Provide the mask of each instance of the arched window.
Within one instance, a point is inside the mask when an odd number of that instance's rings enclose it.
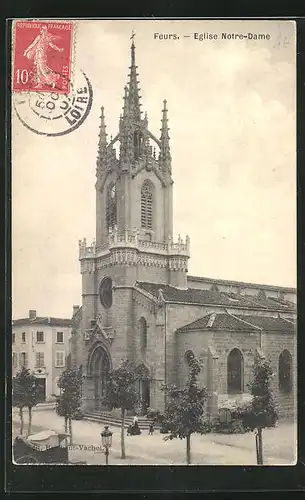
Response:
[[[189,365],[191,361],[195,358],[195,356],[192,350],[187,350],[184,355],[184,359],[187,365]]]
[[[227,390],[228,394],[237,394],[242,393],[244,389],[243,385],[243,380],[244,376],[243,371],[243,358],[242,354],[239,349],[235,348],[228,354],[227,365]]]
[[[283,350],[279,357],[279,391],[286,393],[290,393],[292,389],[292,356],[288,350]]]
[[[116,187],[114,183],[110,183],[107,189],[106,211],[107,229],[113,229],[117,222],[117,198]]]
[[[147,348],[147,323],[145,318],[141,317],[139,321],[140,342],[140,345],[142,354],[144,354]]]
[[[149,181],[145,181],[142,187],[141,192],[141,228],[152,229],[153,227],[153,186]]]

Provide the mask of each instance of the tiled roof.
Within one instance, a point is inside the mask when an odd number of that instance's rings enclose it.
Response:
[[[244,298],[250,302],[254,302],[256,304],[260,305],[262,308],[267,309],[275,309],[273,308],[279,309],[277,308],[284,309],[290,309],[294,308],[294,304],[285,300],[277,299],[270,297],[267,296],[264,298],[259,297],[250,295],[243,295]]]
[[[296,330],[296,323],[292,322],[293,321],[288,321],[282,318],[276,318],[267,316],[247,315],[244,316],[240,315],[235,315],[240,319],[245,320],[253,325],[263,329],[265,331],[283,331],[287,333],[294,333]]]
[[[180,328],[178,331],[186,331],[196,329],[204,329],[209,328],[217,330],[241,330],[245,331],[247,330],[252,331],[257,329],[254,326],[248,325],[245,323],[228,314],[224,313],[216,314],[218,313],[211,313],[195,321]]]
[[[165,284],[159,284],[143,282],[138,282],[137,285],[141,288],[155,297],[158,297],[158,293],[159,289],[162,289],[164,299],[169,302],[179,302],[212,305],[220,305],[226,307],[240,307],[252,309],[280,310],[285,311],[290,310],[295,310],[294,304],[290,303],[290,307],[287,306],[275,301],[271,301],[268,297],[265,299],[259,299],[254,296],[247,296],[235,294],[227,292],[221,292],[214,290],[207,290],[196,288],[179,289]]]
[[[232,316],[226,313],[211,313],[189,324],[185,325],[177,330],[178,332],[185,331],[205,329],[218,330],[227,330],[256,331],[260,329],[267,332],[272,332],[274,331],[288,333],[294,333],[296,329],[296,325],[281,318],[276,318],[263,316],[247,315],[236,315]]]
[[[61,318],[49,317],[36,317],[36,318],[32,320],[28,318],[24,318],[13,320],[13,326],[24,325],[40,325],[55,326],[70,327],[72,324],[72,319]]]
[[[275,285],[258,284],[245,282],[241,282],[232,280],[218,279],[205,277],[201,277],[188,275],[187,279],[190,281],[204,282],[214,284],[238,286],[248,288],[263,289],[265,290],[280,291],[288,293],[295,293],[296,289],[292,287],[277,286]]]

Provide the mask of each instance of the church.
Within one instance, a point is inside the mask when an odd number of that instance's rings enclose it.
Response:
[[[119,121],[118,133],[108,142],[103,106],[101,112],[96,177],[96,239],[88,246],[86,239],[79,241],[79,256],[82,279],[82,307],[74,306],[71,345],[71,365],[82,368],[84,377],[83,390],[83,409],[88,412],[100,409],[108,372],[127,358],[145,367],[147,377],[139,387],[143,403],[143,414],[149,408],[162,410],[164,406],[163,384],[184,385],[188,372],[188,358],[194,355],[203,362],[199,380],[208,390],[208,411],[211,415],[225,402],[238,403],[249,398],[247,385],[251,379],[254,362],[257,356],[270,359],[274,374],[272,382],[281,417],[295,415],[296,389],[296,290],[292,288],[263,285],[192,276],[188,275],[188,261],[190,257],[190,237],[173,239],[173,177],[169,135],[167,100],[164,100],[161,115],[161,134],[157,136],[148,128],[148,118],[141,111],[134,41],[132,42],[129,79],[124,91],[123,111]]]

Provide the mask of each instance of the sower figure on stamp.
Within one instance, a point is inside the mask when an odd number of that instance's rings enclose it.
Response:
[[[46,26],[43,26],[40,33],[24,52],[24,56],[29,59],[33,59],[34,63],[34,75],[33,80],[36,85],[36,87],[44,84],[52,86],[53,89],[60,75],[55,72],[48,66],[47,61],[47,51],[49,46],[55,50],[60,52],[64,51],[52,42],[52,41],[61,37],[48,33]]]

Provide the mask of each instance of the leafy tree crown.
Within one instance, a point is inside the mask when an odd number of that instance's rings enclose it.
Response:
[[[105,392],[105,397],[103,398],[103,402],[109,409],[120,408],[126,410],[131,410],[135,408],[135,406],[139,404],[140,400],[136,385],[137,381],[147,378],[147,372],[143,366],[144,365],[136,365],[128,360],[123,360],[119,367],[109,372]]]
[[[13,406],[20,408],[27,407],[31,408],[35,406],[39,401],[39,394],[37,384],[37,380],[35,376],[31,373],[29,369],[23,366],[21,368],[13,379],[12,394],[12,400]]]
[[[271,386],[271,380],[273,376],[273,372],[268,360],[264,359],[258,358],[254,365],[252,381],[247,385],[252,396],[252,401],[246,405],[239,409],[239,411],[245,430],[253,430],[259,428],[274,427],[278,419],[278,415]]]
[[[205,405],[207,397],[207,388],[198,386],[197,378],[201,370],[200,361],[193,358],[188,360],[189,370],[189,376],[185,387],[180,388],[173,384],[162,387],[166,393],[168,398],[163,419],[163,424],[169,429],[170,433],[165,439],[184,438],[195,432],[201,433],[205,433],[207,429],[207,425],[205,421]]]
[[[56,396],[56,412],[59,416],[63,416],[66,418],[73,418],[75,414],[79,412],[81,407],[82,385],[82,375],[81,370],[77,369],[72,369],[68,368],[62,372],[57,384],[60,390],[60,394]]]

